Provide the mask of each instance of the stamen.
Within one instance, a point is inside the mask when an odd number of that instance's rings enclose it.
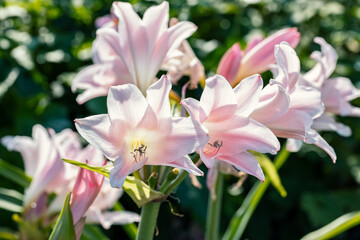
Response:
[[[207,155],[212,156],[216,155],[219,151],[220,149],[223,145],[223,141],[221,140],[217,140],[212,143],[208,143],[205,148],[204,151]]]
[[[143,142],[141,140],[137,139],[131,143],[131,149],[133,149],[133,151],[131,153],[133,157],[133,161],[136,163],[145,159],[146,155],[145,157],[147,146],[143,144]]]

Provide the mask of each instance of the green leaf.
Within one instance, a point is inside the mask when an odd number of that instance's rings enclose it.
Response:
[[[32,177],[27,176],[23,170],[1,159],[0,160],[0,175],[12,181],[25,188],[29,187],[30,184],[32,179],[30,178]]]
[[[156,199],[157,199],[161,198],[165,196],[163,193],[156,191],[152,189],[146,184],[142,181],[132,176],[128,176],[125,181],[124,185],[123,186],[124,191],[129,195],[139,208],[145,204]]]
[[[161,198],[165,196],[163,193],[156,191],[152,189],[146,184],[142,181],[132,176],[128,176],[125,181],[123,187],[124,191],[129,195],[139,208],[143,205],[155,199]],[[92,171],[99,173],[103,175],[109,179],[109,167],[112,167],[112,165],[108,165],[100,167],[91,166],[87,164],[71,160],[65,159],[61,159],[66,162],[80,167]]]
[[[109,240],[109,239],[99,228],[99,227],[92,225],[85,224],[85,226],[83,230],[82,234],[80,238],[80,240]]]
[[[99,173],[103,175],[108,178],[109,178],[109,167],[112,167],[112,165],[100,166],[102,167],[91,166],[85,163],[80,162],[66,159],[61,159],[66,162],[82,168],[87,169],[91,171]]]
[[[19,237],[17,233],[10,229],[2,227],[0,227],[0,239],[7,240],[15,240],[19,239]]]
[[[270,179],[271,183],[283,198],[287,196],[287,193],[281,182],[278,172],[274,164],[273,163],[266,155],[258,153],[252,152],[252,153],[258,161],[265,172],[266,177],[267,177]]]
[[[242,235],[244,232],[246,227],[264,194],[271,182],[270,177],[267,177],[263,183],[259,181],[252,187],[250,191],[246,196],[239,209],[235,213],[232,218],[222,239],[224,240],[235,239],[241,239]],[[278,169],[285,163],[291,153],[286,150],[286,147],[283,147],[276,157],[274,163],[275,168]]]
[[[356,211],[354,212],[348,213],[336,219],[327,225],[319,229],[304,236],[301,240],[329,239],[334,237],[346,231],[351,228],[356,226],[360,224],[360,211]]]
[[[23,211],[22,203],[23,201],[23,195],[20,193],[14,190],[2,188],[0,188],[0,208],[13,212],[17,212],[19,213]]]
[[[74,240],[76,239],[72,216],[69,204],[70,200],[71,192],[69,192],[66,197],[62,210],[58,218],[54,228],[51,234],[49,239],[52,240]]]

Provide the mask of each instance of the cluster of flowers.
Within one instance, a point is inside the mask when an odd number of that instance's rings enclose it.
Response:
[[[25,221],[36,223],[42,219],[41,228],[45,228],[57,218],[57,214],[61,211],[65,199],[68,192],[72,191],[70,203],[73,218],[73,222],[78,236],[79,236],[84,226],[85,215],[87,223],[100,223],[103,227],[107,229],[113,224],[125,224],[130,222],[139,221],[139,216],[135,213],[124,211],[108,211],[120,197],[122,193],[122,189],[111,188],[108,182],[108,179],[97,173],[68,164],[62,161],[62,158],[69,159],[73,159],[80,162],[88,163],[95,166],[102,166],[106,162],[101,152],[89,144],[86,148],[82,148],[79,139],[78,134],[70,129],[66,129],[57,134],[51,129],[46,129],[40,125],[34,125],[32,133],[32,137],[18,136],[7,136],[2,138],[2,144],[10,150],[14,150],[20,152],[24,162],[25,172],[32,180],[30,185],[25,192],[23,206],[23,216]],[[52,199],[52,193],[56,193],[56,197]]]
[[[199,153],[204,164],[210,169],[214,167],[216,160],[231,164],[240,170],[264,180],[264,175],[258,163],[248,150],[276,154],[280,147],[277,137],[289,139],[289,149],[294,150],[299,148],[298,141],[316,145],[325,150],[335,163],[336,154],[316,130],[333,130],[344,136],[350,135],[350,129],[334,120],[334,114],[360,116],[359,109],[351,106],[348,101],[358,97],[360,92],[345,78],[328,79],[336,67],[337,55],[333,48],[321,38],[316,38],[315,42],[321,45],[321,52],[316,51],[311,56],[319,62],[306,74],[300,74],[300,62],[293,48],[298,44],[300,36],[295,28],[283,29],[265,39],[257,38],[252,40],[243,52],[237,43],[226,52],[220,62],[216,75],[207,79],[200,101],[190,98],[182,99],[181,103],[191,117],[173,117],[170,110],[169,93],[171,89],[171,82],[175,83],[182,75],[190,75],[190,86],[197,86],[204,76],[204,69],[185,40],[197,29],[191,22],[173,20],[168,28],[168,3],[164,2],[158,6],[149,8],[141,19],[128,3],[117,2],[113,4],[112,14],[98,22],[99,27],[92,51],[94,64],[82,70],[73,82],[73,90],[80,89],[85,90],[77,99],[80,104],[94,97],[107,95],[108,114],[98,115],[75,120],[77,130],[90,143],[100,149],[105,156],[114,162],[114,168],[110,173],[110,182],[113,187],[121,187],[126,176],[146,165],[164,165],[182,168],[195,175],[203,174],[186,155],[195,151]],[[269,69],[273,72],[274,78],[264,88],[262,78],[257,74]],[[157,81],[156,74],[164,69],[169,72]]]
[[[76,129],[91,145],[82,150],[76,134],[68,129],[56,135],[52,130],[47,131],[40,126],[34,126],[33,139],[26,137],[6,137],[1,141],[10,150],[17,150],[22,154],[25,164],[25,172],[34,179],[26,192],[24,208],[31,208],[29,215],[36,211],[43,211],[44,204],[38,204],[51,192],[57,193],[60,200],[54,200],[46,210],[49,215],[61,206],[65,193],[71,190],[74,183],[71,205],[73,212],[74,224],[78,222],[86,211],[87,220],[96,218],[106,226],[117,220],[111,220],[115,215],[109,212],[102,213],[120,197],[120,191],[110,188],[107,182],[103,184],[103,177],[93,172],[62,163],[61,158],[71,159],[97,166],[105,165],[103,155],[115,165],[110,172],[110,185],[115,188],[121,188],[127,176],[147,165],[162,165],[183,169],[196,176],[204,174],[187,155],[194,152],[199,154],[202,162],[209,168],[207,185],[212,190],[219,169],[230,164],[239,170],[252,175],[264,181],[264,174],[256,159],[249,151],[276,154],[281,147],[277,137],[288,139],[288,150],[297,151],[303,142],[316,145],[326,151],[335,163],[336,157],[334,150],[316,131],[331,130],[348,137],[352,132],[348,127],[336,122],[334,116],[360,116],[360,109],[350,106],[349,101],[359,97],[360,93],[346,77],[330,78],[336,66],[338,56],[332,47],[322,38],[314,38],[322,50],[315,52],[310,56],[318,62],[311,70],[304,74],[300,74],[300,62],[293,48],[299,43],[300,36],[295,28],[283,29],[264,39],[258,37],[252,40],[244,51],[235,43],[220,60],[217,75],[207,78],[200,100],[185,97],[183,92],[181,99],[170,88],[185,75],[189,76],[189,82],[183,89],[196,87],[205,80],[204,68],[186,40],[197,28],[192,22],[169,20],[168,2],[149,8],[144,14],[142,19],[137,15],[129,3],[114,2],[111,14],[99,20],[96,39],[93,44],[92,53],[94,64],[82,69],[72,83],[72,91],[83,90],[76,100],[81,104],[95,97],[106,96],[108,113],[75,120]],[[190,116],[173,116],[169,95],[184,107]],[[265,87],[259,74],[270,69],[273,73],[273,78]],[[168,72],[159,79],[155,78],[160,70]]]

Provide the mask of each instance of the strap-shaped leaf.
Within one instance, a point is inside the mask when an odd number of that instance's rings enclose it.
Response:
[[[74,240],[76,239],[72,216],[69,204],[70,200],[71,193],[69,192],[66,197],[64,204],[56,223],[54,228],[50,236],[49,240]]]
[[[32,177],[27,176],[23,170],[1,159],[0,160],[0,175],[12,181],[25,188],[29,187],[30,184],[32,179],[30,178]]]
[[[61,159],[66,162],[82,168],[87,169],[91,171],[99,173],[103,175],[108,178],[109,178],[109,169],[107,169],[113,165],[109,166],[109,165],[99,167],[95,166],[88,165],[88,164],[76,161],[65,159]]]
[[[304,236],[301,240],[308,240],[325,239],[329,239],[334,237],[346,231],[351,228],[356,226],[360,224],[360,211],[358,211],[354,212],[348,213],[336,219],[327,225],[319,229]]]
[[[139,208],[145,204],[156,199],[161,198],[165,196],[163,193],[156,191],[152,189],[146,184],[142,181],[132,176],[127,176],[123,186],[124,191],[129,195]],[[108,178],[109,178],[109,165],[99,167],[91,166],[87,164],[67,159],[62,159],[66,162],[101,174]]]
[[[0,188],[0,208],[13,212],[19,212],[19,213],[23,211],[22,203],[23,201],[23,195],[20,193],[14,190],[2,188]]]
[[[268,177],[270,179],[271,183],[283,198],[287,196],[287,193],[281,182],[278,172],[274,164],[273,163],[266,155],[258,153],[252,152],[252,153],[258,161],[265,172],[267,178]]]
[[[99,227],[93,225],[85,224],[85,226],[83,230],[82,234],[80,238],[80,240],[109,240],[109,238],[103,233]]]
[[[15,240],[19,239],[19,234],[12,230],[4,227],[0,227],[0,239],[7,240]]]

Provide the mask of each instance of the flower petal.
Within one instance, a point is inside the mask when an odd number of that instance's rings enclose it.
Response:
[[[199,101],[195,99],[191,98],[187,98],[181,101],[181,105],[185,107],[192,119],[193,119],[202,123],[203,122],[207,119],[208,116],[207,115],[204,110],[201,106]]]
[[[195,165],[190,158],[186,155],[187,156],[183,156],[178,159],[174,161],[165,163],[166,164],[160,164],[162,165],[171,166],[177,168],[183,169],[192,174],[196,176],[203,176],[204,174],[199,168],[195,166]]]
[[[242,80],[234,89],[235,94],[237,99],[238,108],[237,109],[237,114],[241,115],[242,116],[249,116],[254,110],[259,101],[260,95],[261,90],[263,86],[263,81],[260,75],[256,74]]]
[[[347,126],[341,123],[336,122],[333,116],[330,115],[326,113],[324,113],[319,117],[315,119],[312,125],[312,127],[314,130],[321,131],[335,131],[340,135],[344,137],[348,137],[351,136],[352,132],[350,128]]]
[[[321,137],[319,133],[312,129],[310,129],[307,134],[307,138],[305,141],[306,143],[313,144],[319,147],[325,151],[331,158],[334,164],[336,161],[336,154],[333,148]]]
[[[84,215],[97,196],[99,192],[103,182],[104,176],[98,173],[85,169],[81,168],[74,186],[71,197],[70,203],[73,220],[73,223],[76,224]]]
[[[109,117],[112,121],[116,119],[123,121],[127,124],[132,127],[138,126],[139,124],[143,125],[146,124],[149,128],[153,127],[157,125],[157,119],[156,115],[143,95],[138,88],[134,85],[130,84],[124,85],[111,87],[108,94],[107,103]]]
[[[172,116],[171,113],[170,108],[169,93],[171,89],[171,83],[168,79],[166,75],[163,75],[158,81],[150,86],[147,91],[147,95],[146,99],[154,111],[157,115],[158,119],[163,118],[168,118]]]
[[[300,35],[296,28],[287,28],[276,32],[258,43],[245,54],[241,62],[241,67],[238,73],[237,72],[236,82],[240,82],[244,78],[251,75],[258,73],[259,74],[263,72],[268,69],[270,64],[275,63],[274,50],[275,45],[280,43],[283,41],[288,42],[292,47],[296,47],[300,39]]]
[[[236,78],[237,72],[239,71],[241,63],[242,55],[243,55],[239,44],[235,43],[223,56],[220,61],[217,71],[218,74],[224,76],[229,82],[232,86]]]
[[[275,46],[275,55],[276,61],[279,67],[283,73],[282,78],[278,76],[276,80],[282,83],[284,88],[290,93],[292,92],[297,82],[300,75],[300,62],[294,50],[288,43],[284,42],[280,44]]]
[[[152,148],[157,150],[150,156],[147,165],[163,165],[162,161],[163,162],[168,163],[173,161],[174,159],[178,159],[187,154],[194,152],[198,149],[203,147],[207,143],[209,138],[207,133],[207,129],[200,123],[190,118],[172,118],[174,119],[166,124],[162,124],[158,130],[161,134],[168,131],[168,133],[164,138],[160,138],[158,143]]]
[[[135,222],[139,222],[140,221],[140,217],[137,213],[123,210],[124,211],[107,211],[103,212],[97,211],[89,211],[86,215],[86,222],[91,224],[95,224],[100,223],[104,229],[108,229],[113,225],[123,225]]]
[[[99,115],[96,115],[81,119],[75,119],[75,125],[77,130],[83,138],[85,138],[89,143],[93,145],[101,151],[107,157],[113,161],[120,153],[122,142],[121,134],[126,134],[124,133],[125,125],[120,121],[114,122],[112,127],[112,125],[109,118],[107,114],[103,114]]]
[[[265,181],[265,177],[263,172],[259,164],[254,156],[247,152],[242,152],[235,155],[227,156],[223,156],[223,155],[218,157],[218,160],[224,161],[234,166],[239,170],[243,171],[256,177],[263,182]]]
[[[127,176],[144,166],[148,159],[149,158],[145,158],[141,161],[136,162],[126,158],[127,157],[119,156],[114,162],[114,167],[110,172],[110,178],[109,176],[110,181],[110,185],[114,188],[121,188],[123,185]]]
[[[237,106],[237,102],[235,94],[232,88],[225,78],[219,75],[214,75],[216,76],[211,77],[206,80],[206,84],[200,100],[200,104],[202,108],[205,112],[208,117],[213,111],[218,110],[222,111],[220,107],[225,107],[228,115],[221,114],[211,114],[214,120],[220,121],[223,117],[228,117],[230,113],[235,113]]]
[[[280,149],[280,145],[274,134],[265,126],[251,119],[242,116],[234,115],[234,116],[225,121],[222,122],[220,127],[215,125],[217,123],[211,124],[207,123],[206,125],[209,130],[210,138],[209,142],[202,151],[209,157],[212,156],[228,156],[237,154],[248,150],[252,150],[263,153],[268,152],[274,154]],[[221,145],[217,147],[216,145]]]
[[[301,140],[289,138],[288,140],[287,138],[286,147],[287,151],[292,152],[297,152],[299,151],[303,144],[303,142]]]
[[[274,133],[277,137],[286,138],[291,138],[298,139],[303,141],[306,137],[306,133],[310,128],[313,122],[311,116],[304,112],[290,109],[286,114],[276,121],[271,123],[267,123],[266,126],[270,128]]]
[[[261,123],[266,125],[276,121],[286,114],[290,108],[290,97],[282,86],[278,84],[271,84],[266,85],[263,89],[260,94],[260,98],[255,110],[251,114],[249,117]]]
[[[291,109],[295,110],[299,110],[308,113],[312,118],[316,118],[320,116],[324,111],[325,108],[321,98],[321,92],[316,89],[311,87],[301,86],[296,86],[294,90],[290,95]]]

